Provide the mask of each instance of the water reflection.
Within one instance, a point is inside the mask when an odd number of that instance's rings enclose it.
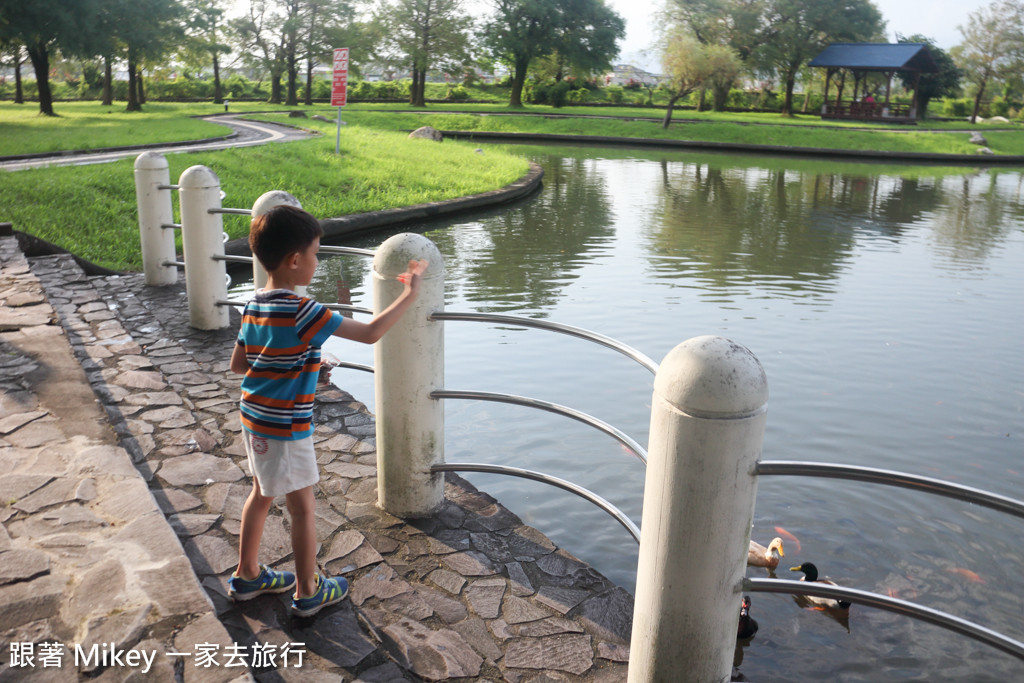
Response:
[[[816,168],[796,170],[790,168],[754,167],[714,157],[698,161],[660,160],[660,181],[651,189],[655,215],[645,234],[652,255],[652,276],[667,281],[690,281],[697,273],[701,287],[729,297],[744,296],[763,288],[777,293],[780,288],[818,295],[835,293],[837,280],[850,266],[857,242],[865,242],[875,250],[899,243],[907,231],[928,223],[935,231],[934,251],[951,266],[962,270],[978,266],[1020,223],[1020,174],[1004,174],[1015,182],[1001,182],[998,172],[937,170],[934,177],[917,168],[913,175],[877,175],[855,167],[848,173]]]
[[[584,158],[555,159],[545,164],[544,192],[514,211],[503,211],[492,216],[479,229],[455,233],[445,230],[427,233],[446,256],[446,267],[451,283],[462,283],[464,297],[482,311],[499,312],[528,310],[541,317],[558,302],[565,287],[578,277],[578,272],[592,257],[590,253],[601,248],[615,236],[606,181],[592,161]]]
[[[780,170],[715,166],[704,163],[661,162],[661,182],[654,197],[656,218],[646,235],[651,253],[661,257],[652,259],[653,276],[665,279],[693,278],[695,271],[704,285],[725,293],[746,292],[749,285],[828,292],[849,253],[856,224],[851,198],[862,194],[852,190],[856,179],[842,179],[838,185],[831,179]]]

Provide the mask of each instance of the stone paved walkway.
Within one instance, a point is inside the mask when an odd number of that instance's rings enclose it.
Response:
[[[25,260],[12,237],[0,237],[0,649],[0,680],[137,680],[143,668],[86,659],[93,644],[156,654],[144,680],[222,681],[253,678],[259,681],[624,681],[633,598],[455,474],[447,475],[445,508],[435,518],[405,522],[376,507],[375,423],[365,406],[334,387],[318,394],[316,438],[322,477],[316,492],[320,566],[327,574],[344,574],[352,585],[350,598],[310,619],[291,618],[285,596],[266,596],[237,606],[226,598],[226,581],[236,563],[240,511],[251,484],[238,432],[237,399],[240,380],[227,369],[238,317],[227,330],[207,332],[190,329],[183,287],[148,288],[140,275],[87,278],[68,255]],[[262,560],[275,567],[292,568],[288,515],[281,500],[269,517],[262,541]],[[49,643],[63,644],[61,667]],[[64,348],[65,367],[48,359]],[[31,653],[34,666],[19,666]]]

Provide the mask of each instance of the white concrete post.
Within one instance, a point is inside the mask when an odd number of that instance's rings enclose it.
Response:
[[[444,309],[444,262],[436,246],[423,235],[405,233],[392,236],[376,250],[373,262],[373,308],[378,313],[396,299],[404,287],[395,278],[406,270],[411,259],[428,259],[429,267],[423,277],[418,298],[395,326],[375,346],[376,438],[378,473],[378,505],[389,513],[402,518],[428,516],[436,511],[444,502],[443,473],[432,474],[430,467],[444,462],[443,407],[441,401],[430,398],[430,392],[443,389],[444,371],[443,322],[429,320],[430,315]]]
[[[740,584],[744,574],[756,494],[755,466],[762,448],[768,393],[766,375],[751,351],[722,337],[705,336],[689,340],[675,347],[662,362],[655,380],[628,677],[629,682],[709,683],[730,680],[741,597]]]
[[[174,229],[161,226],[173,224],[173,208],[171,195],[168,162],[162,154],[155,152],[144,152],[138,156],[134,164],[134,171],[145,284],[155,286],[163,286],[175,284],[177,280],[177,268],[172,264],[176,261]]]
[[[265,214],[273,207],[281,205],[288,205],[302,208],[300,203],[292,194],[279,190],[272,190],[261,195],[254,203],[252,209],[252,219]],[[268,276],[265,268],[253,254],[253,277],[254,289],[262,289],[267,284]],[[296,293],[304,297],[306,288],[301,286],[302,291]]]
[[[178,182],[187,297],[190,317],[190,325],[199,329],[220,329],[229,326],[229,307],[217,305],[217,301],[227,300],[226,264],[224,260],[219,260],[214,257],[224,255],[222,215],[209,210],[221,208],[220,185],[218,176],[210,169],[204,166],[192,166],[183,172]]]

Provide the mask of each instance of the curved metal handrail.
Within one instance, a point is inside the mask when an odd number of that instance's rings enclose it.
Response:
[[[534,480],[552,485],[572,493],[593,503],[610,514],[633,536],[638,544],[640,540],[640,530],[624,513],[604,498],[580,486],[554,476],[525,469],[508,466],[471,463],[442,463],[431,467],[431,472],[452,471],[475,472],[501,474]]]
[[[321,245],[319,248],[318,253],[338,254],[351,254],[372,257],[376,254],[373,250],[364,249],[352,247],[348,247],[328,245]]]
[[[954,484],[938,479],[910,474],[891,470],[816,462],[788,461],[761,461],[756,464],[756,475],[790,475],[835,478],[883,484],[917,490],[940,495],[980,505],[1019,517],[1024,518],[1024,502],[968,486]]]
[[[742,583],[743,590],[748,591],[802,595],[810,595],[827,598],[840,599],[881,609],[928,622],[995,647],[1020,659],[1024,659],[1024,644],[1018,641],[964,619],[930,608],[905,601],[861,590],[813,582],[763,578],[745,578]]]
[[[581,328],[552,322],[516,316],[467,312],[452,312],[444,311],[431,314],[430,320],[469,321],[505,324],[542,329],[580,338],[597,343],[612,349],[630,358],[649,370],[653,374],[657,374],[658,364],[640,351],[608,336]]]
[[[215,207],[207,210],[207,213],[212,214],[226,214],[231,215],[252,216],[252,209],[231,208]]]
[[[322,304],[327,308],[331,310],[368,314],[372,315],[374,312],[370,309],[344,304],[339,304],[336,303],[332,304]]]
[[[375,373],[375,367],[369,365],[344,361],[340,361],[332,363],[333,367],[336,367],[352,369],[368,372],[372,374]]]
[[[234,262],[243,263],[252,263],[253,259],[251,256],[235,255],[218,254],[210,257],[216,261]]]
[[[572,418],[596,428],[610,435],[631,451],[646,465],[647,461],[647,451],[631,437],[620,430],[586,413],[569,407],[537,399],[507,394],[475,391],[445,390],[431,391],[430,398],[441,399],[449,398],[458,399],[480,400],[506,403],[541,409],[550,412]]]

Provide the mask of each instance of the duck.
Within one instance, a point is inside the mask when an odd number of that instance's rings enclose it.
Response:
[[[749,543],[749,547],[747,561],[747,566],[763,567],[774,570],[778,565],[780,561],[780,557],[784,556],[783,540],[779,537],[774,537],[767,548],[752,540]]]
[[[737,640],[746,640],[752,638],[758,629],[758,623],[750,616],[749,612],[751,604],[751,600],[749,596],[744,596],[742,600],[740,614],[738,623]]]
[[[800,598],[810,606],[814,607],[830,609],[848,610],[852,603],[846,601],[807,595],[801,595]],[[815,582],[833,586],[839,586],[835,582],[827,578],[819,578],[818,568],[812,562],[805,562],[798,566],[790,568],[790,571],[800,571],[806,575],[799,580],[810,582]]]

